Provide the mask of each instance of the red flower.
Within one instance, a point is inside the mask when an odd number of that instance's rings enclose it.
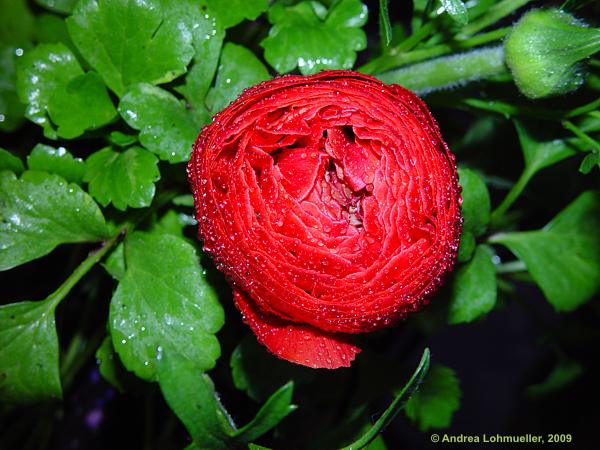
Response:
[[[251,87],[203,129],[194,146],[187,171],[194,193],[200,240],[233,285],[235,303],[260,342],[278,357],[314,368],[348,367],[360,349],[351,342],[350,334],[373,331],[393,324],[424,305],[453,265],[460,233],[460,197],[454,158],[443,141],[437,125],[423,102],[410,91],[395,85],[386,85],[371,77],[348,71],[330,71],[311,76],[285,76]]]

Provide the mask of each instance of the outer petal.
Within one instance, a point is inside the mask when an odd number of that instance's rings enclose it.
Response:
[[[237,307],[242,313],[244,321],[252,330],[261,344],[265,345],[270,352],[282,359],[313,368],[319,368],[334,369],[342,367],[349,367],[354,358],[361,350],[350,342],[349,336],[341,334],[326,332],[310,326],[298,324],[286,321],[275,316],[261,311],[246,294],[234,288],[234,300]]]

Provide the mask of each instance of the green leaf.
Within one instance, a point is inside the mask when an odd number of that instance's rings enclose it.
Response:
[[[235,387],[246,392],[248,396],[256,401],[265,401],[279,386],[291,379],[296,383],[305,383],[314,380],[316,374],[313,369],[288,363],[273,356],[263,346],[258,343],[253,335],[247,334],[232,353],[230,360],[231,372]]]
[[[18,303],[8,304],[0,306],[0,401],[10,403],[26,403],[46,400],[51,398],[58,399],[62,397],[62,391],[59,373],[59,348],[55,325],[53,306],[47,301],[41,301],[35,302],[25,301]]]
[[[515,120],[515,125],[519,138],[525,162],[525,167],[521,175],[515,184],[497,208],[492,213],[492,222],[497,223],[514,202],[518,198],[534,175],[541,170],[547,167],[557,163],[571,156],[577,152],[570,147],[566,140],[555,139],[550,141],[539,140],[530,129],[520,122]]]
[[[390,21],[389,14],[389,10],[388,6],[389,0],[379,0],[379,32],[381,41],[383,42],[385,46],[389,46],[392,41],[393,36],[392,31],[392,27]]]
[[[220,354],[220,347],[215,334],[223,324],[223,310],[214,292],[203,276],[194,247],[184,239],[171,235],[136,232],[128,235],[125,241],[124,254],[126,270],[111,301],[109,320],[114,347],[126,368],[145,380],[156,379],[156,363],[163,350],[175,352],[188,360],[199,370],[203,371],[212,368]]]
[[[461,25],[465,25],[469,22],[469,18],[467,9],[464,4],[462,0],[441,0],[441,4],[452,19]]]
[[[192,207],[194,206],[194,199],[192,194],[183,194],[177,196],[173,198],[172,203],[177,206]]]
[[[30,155],[26,158],[29,169],[33,170],[44,171],[57,174],[69,182],[74,182],[80,184],[85,172],[85,163],[79,158],[74,158],[72,154],[63,147],[57,149],[47,145],[41,144],[37,144],[32,150]]]
[[[527,267],[528,271],[557,311],[569,311],[575,309],[595,294],[600,287],[600,213],[600,192],[589,191],[582,194],[569,205],[541,230],[520,232],[501,233],[491,237],[490,242],[499,243],[509,248]]]
[[[21,46],[27,45],[31,41],[34,29],[34,18],[29,8],[26,0],[0,0],[0,45]]]
[[[123,392],[134,383],[134,380],[138,380],[131,373],[126,370],[120,361],[118,356],[115,352],[110,335],[106,336],[97,350],[95,356],[99,372],[104,379],[121,392]]]
[[[244,47],[230,43],[226,43],[222,52],[216,80],[215,87],[210,90],[206,98],[206,103],[209,109],[214,113],[221,110],[238,97],[245,88],[255,85],[270,78],[269,74],[266,68],[260,61],[251,51]]]
[[[178,26],[178,16],[167,14],[169,8],[163,8],[160,0],[146,0],[142,2],[133,2],[125,0],[82,0],[77,3],[72,15],[66,21],[71,38],[90,65],[101,75],[108,87],[121,97],[130,85],[142,82],[156,84],[168,82],[183,74],[194,53],[191,34],[187,28]]]
[[[155,231],[166,234],[172,234],[176,236],[183,237],[184,233],[183,231],[186,226],[195,225],[198,223],[192,217],[186,214],[179,213],[172,209],[167,211],[159,221],[157,221],[152,230]]]
[[[15,67],[17,55],[17,52],[22,52],[22,49],[18,49],[12,46],[8,46],[0,45],[0,130],[5,131],[13,131],[19,127],[22,123],[25,110],[24,106],[19,99],[16,88],[16,71]]]
[[[57,92],[50,96],[48,104],[48,112],[52,121],[58,125],[57,133],[61,138],[72,139],[81,135],[85,130],[96,129],[112,121],[117,113],[100,76],[94,72],[89,72],[72,78],[66,85],[65,89]]]
[[[60,13],[69,14],[73,11],[74,7],[78,0],[35,0],[39,5],[49,10]]]
[[[159,385],[166,401],[173,411],[183,423],[190,434],[196,446],[203,449],[218,450],[231,450],[231,436],[235,430],[234,424],[219,399],[218,395],[215,391],[213,382],[208,375],[202,374],[192,362],[176,353],[165,350],[160,361],[157,365]]]
[[[17,92],[22,102],[27,105],[25,115],[30,120],[43,127],[45,136],[56,140],[57,135],[47,115],[47,109],[50,99],[54,95],[60,96],[71,79],[84,74],[73,53],[63,44],[41,44],[32,50],[24,52],[17,62]]]
[[[259,438],[278,424],[297,407],[291,404],[294,383],[289,382],[276,391],[265,403],[251,421],[240,429],[236,429],[235,425],[219,399],[211,379],[202,373],[189,361],[174,353],[165,351],[157,366],[159,384],[167,402],[186,427],[197,447],[209,449],[229,449],[247,445],[252,440]]]
[[[463,219],[463,230],[472,232],[475,237],[479,236],[484,233],[490,220],[490,214],[491,205],[489,193],[485,183],[481,177],[473,170],[466,168],[459,168],[458,172],[461,186],[462,186],[462,205],[461,207]]]
[[[469,261],[472,257],[476,247],[477,243],[473,233],[463,228],[461,232],[459,249],[457,255],[457,261],[462,262]]]
[[[589,174],[593,168],[598,166],[600,170],[600,154],[596,153],[588,153],[582,161],[579,169],[580,173]]]
[[[126,269],[125,264],[124,249],[124,245],[121,241],[116,247],[106,258],[102,265],[106,270],[113,278],[117,280],[121,280],[125,275]]]
[[[20,158],[16,157],[10,152],[4,149],[0,148],[0,171],[8,170],[13,172],[19,176],[25,169],[24,165]]]
[[[361,27],[366,23],[368,12],[366,6],[358,0],[341,0],[334,3],[324,20],[317,14],[314,6],[316,2],[304,1],[293,6],[286,7],[283,2],[276,3],[269,9],[269,21],[273,24],[268,36],[261,44],[265,50],[265,59],[278,73],[286,73],[298,68],[302,74],[312,74],[327,69],[351,69],[356,59],[356,52],[366,48],[366,36]]]
[[[406,414],[413,422],[417,423],[421,431],[426,431],[432,428],[444,428],[450,425],[454,412],[459,408],[461,392],[458,380],[454,371],[448,367],[441,365],[434,365],[418,391],[409,400],[406,405]]]
[[[262,13],[268,10],[268,0],[230,0],[226,2],[219,0],[206,0],[211,10],[214,11],[218,18],[222,21],[225,28],[229,28],[239,23],[245,19],[255,20]]]
[[[123,133],[119,131],[113,131],[108,135],[109,142],[117,146],[122,147],[127,147],[133,144],[138,142],[138,135],[131,135]]]
[[[407,406],[407,399],[411,399],[415,395],[415,391],[423,380],[429,368],[430,362],[430,350],[426,348],[416,369],[409,380],[405,385],[398,393],[391,404],[370,429],[361,437],[350,445],[340,450],[359,450],[364,448],[374,441],[383,430],[396,416],[400,410]]]
[[[583,374],[584,368],[579,362],[570,360],[565,360],[559,362],[552,370],[545,380],[537,384],[534,384],[527,387],[527,394],[532,397],[539,397],[559,390],[569,385]]]
[[[296,405],[291,404],[294,386],[294,383],[290,381],[277,390],[265,403],[260,409],[254,418],[246,425],[235,432],[233,436],[236,441],[243,443],[247,443],[260,437],[280,423],[286,416],[297,409]]]
[[[492,310],[496,302],[497,292],[495,267],[492,259],[494,252],[489,246],[481,245],[476,248],[473,258],[456,272],[452,288],[449,315],[449,323],[454,324],[472,321]]]
[[[532,176],[539,171],[547,167],[557,163],[577,153],[573,148],[569,147],[566,141],[557,139],[549,141],[543,141],[537,140],[530,130],[521,122],[515,120],[515,125],[523,153],[525,162],[525,171]]]
[[[19,180],[12,172],[0,172],[0,270],[6,270],[45,255],[61,244],[96,241],[109,237],[109,232],[101,211],[91,197],[75,184],[69,184],[60,177],[42,172],[26,171]]]
[[[170,93],[157,87],[146,84],[140,84],[135,86],[122,98],[118,108],[119,112],[123,118],[131,127],[140,130],[139,139],[143,146],[158,155],[160,159],[175,163],[187,161],[193,144],[200,130],[200,126],[195,123],[194,118],[183,102],[179,100]]]
[[[85,182],[89,183],[89,192],[102,206],[106,206],[110,203],[119,210],[124,210],[128,207],[141,208],[149,206],[154,198],[155,190],[154,183],[160,179],[160,173],[157,166],[158,160],[153,154],[140,147],[132,147],[123,152],[115,152],[112,148],[107,147],[91,155],[86,161]]]
[[[168,2],[173,11],[188,28],[193,38],[194,55],[192,64],[185,77],[184,84],[175,88],[180,93],[184,96],[189,104],[193,106],[196,114],[207,116],[204,120],[209,121],[204,101],[208,90],[211,85],[217,66],[225,33],[220,15],[216,17],[212,9],[207,8],[206,2],[192,0]]]

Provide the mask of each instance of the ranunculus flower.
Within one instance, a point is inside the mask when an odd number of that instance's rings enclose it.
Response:
[[[460,195],[454,158],[443,141],[437,125],[423,102],[410,91],[395,85],[386,85],[371,77],[348,71],[330,71],[311,76],[282,76],[247,90],[203,129],[194,146],[187,170],[194,194],[200,239],[220,270],[224,272],[233,287],[235,303],[260,342],[278,357],[317,369],[348,366],[360,349],[352,342],[351,334],[369,332],[390,326],[425,304],[453,266],[460,233]]]

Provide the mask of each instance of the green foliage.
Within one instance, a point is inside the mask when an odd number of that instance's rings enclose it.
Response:
[[[122,152],[116,152],[109,146],[93,154],[86,160],[84,181],[89,182],[89,192],[103,207],[111,203],[119,210],[124,210],[129,206],[135,208],[142,208],[150,205],[155,193],[155,182],[161,177],[157,166],[158,160],[153,154],[140,147],[132,147]]]
[[[190,151],[200,126],[208,122],[208,115],[204,116],[202,121],[197,123],[192,113],[186,109],[185,104],[170,93],[160,88],[146,84],[139,84],[132,87],[123,97],[119,105],[119,112],[124,120],[133,128],[140,130],[139,140],[141,144],[164,160],[174,163],[185,161],[189,158]]]
[[[0,70],[0,131],[12,131],[18,128],[22,121],[25,110],[18,97],[16,87],[16,68],[15,68],[17,48],[0,43],[0,66],[3,70]]]
[[[241,428],[237,427],[220,401],[212,380],[206,375],[202,375],[192,363],[176,354],[166,351],[158,366],[158,378],[161,389],[166,400],[188,430],[195,444],[200,448],[223,450],[247,447],[249,442],[260,437],[275,426],[297,407],[291,403],[294,383],[287,383],[270,396],[251,421]]]
[[[552,370],[544,380],[537,384],[534,384],[527,387],[527,394],[532,397],[539,397],[556,391],[570,384],[583,374],[584,370],[581,364],[576,361],[569,360],[565,360],[559,362]]]
[[[42,144],[37,144],[32,150],[30,154],[27,158],[27,165],[30,170],[47,171],[59,175],[67,181],[80,184],[83,178],[85,170],[85,163],[79,158],[74,158],[72,154],[63,147],[55,148]]]
[[[495,267],[492,261],[493,251],[489,246],[481,245],[476,248],[472,259],[455,273],[450,303],[449,322],[453,324],[472,321],[480,316],[489,312],[495,305],[497,296],[496,275]]]
[[[441,365],[433,365],[431,369],[420,388],[410,399],[406,405],[406,413],[408,417],[416,423],[422,431],[426,431],[432,428],[443,428],[448,427],[452,419],[454,412],[458,409],[460,402],[461,391],[458,380],[454,371],[448,367]]]
[[[82,0],[77,3],[72,15],[66,20],[70,36],[85,59],[101,76],[108,87],[121,97],[130,85],[142,82],[156,84],[168,82],[183,74],[194,53],[191,34],[188,29],[178,26],[179,15],[171,14],[170,8],[164,8],[159,0],[149,0],[142,2],[132,2],[125,0]]]
[[[229,43],[224,46],[221,54],[221,58],[215,82],[215,87],[210,90],[206,98],[206,103],[209,109],[213,112],[218,112],[238,97],[244,89],[252,86],[270,78],[267,69],[251,51],[241,46]]]
[[[23,162],[17,157],[8,151],[4,149],[0,148],[0,171],[8,170],[13,172],[19,176],[25,169]]]
[[[18,303],[7,304],[0,306],[0,401],[10,403],[29,403],[51,398],[58,399],[62,397],[62,390],[59,375],[59,349],[56,331],[53,304],[48,301],[33,302],[25,301]]]
[[[268,36],[261,44],[265,50],[265,59],[278,73],[286,73],[298,68],[302,74],[312,74],[327,69],[350,69],[355,62],[356,52],[364,49],[366,45],[366,34],[360,29],[367,21],[367,7],[358,0],[341,0],[327,10],[318,2],[303,1],[293,6],[284,6],[284,2],[277,2],[269,9],[269,21],[273,24]]]
[[[114,347],[127,369],[144,379],[151,380],[156,378],[156,365],[163,351],[176,353],[192,363],[197,370],[204,371],[212,368],[220,354],[220,346],[214,334],[223,326],[223,311],[212,288],[206,282],[197,264],[197,256],[193,246],[183,239],[169,234],[158,234],[135,232],[125,238],[123,253],[125,271],[119,279],[119,284],[113,296],[110,307],[110,328]]]
[[[590,191],[582,194],[569,205],[541,230],[504,233],[494,236],[490,242],[504,244],[526,265],[529,272],[544,293],[549,302],[559,311],[569,311],[575,309],[596,293],[600,287],[600,215],[600,193]]]
[[[3,250],[0,254],[0,270],[6,270],[45,255],[61,244],[82,242],[97,241],[108,237],[108,230],[102,213],[93,199],[76,184],[70,184],[58,176],[36,171],[27,171],[17,178],[12,172],[0,172],[0,246]]]
[[[466,7],[462,0],[441,0],[441,3],[445,10],[450,16],[454,20],[461,25],[466,25],[469,20],[468,12]]]

